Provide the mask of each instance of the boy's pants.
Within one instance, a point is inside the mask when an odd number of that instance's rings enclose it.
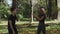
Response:
[[[8,33],[11,34],[13,34],[13,32],[11,28],[9,26],[8,31]],[[13,30],[15,30],[15,34],[18,34],[18,32],[16,28]]]
[[[38,26],[37,33],[37,34],[41,34],[39,33],[43,32],[41,33],[46,34],[45,25],[45,24],[40,22]]]

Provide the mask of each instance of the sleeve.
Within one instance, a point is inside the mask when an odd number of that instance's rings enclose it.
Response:
[[[12,16],[10,16],[9,15],[8,20],[12,20]]]
[[[44,14],[40,15],[42,16],[46,15]]]
[[[42,19],[46,18],[45,14],[43,14],[40,16],[44,18]]]
[[[45,16],[45,14],[40,14],[39,17],[42,18],[40,17]]]

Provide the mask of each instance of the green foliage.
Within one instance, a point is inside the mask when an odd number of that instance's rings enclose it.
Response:
[[[18,33],[24,34],[28,33],[29,34],[36,34],[37,31],[37,27],[34,27],[36,26],[38,26],[33,24],[34,26],[28,27],[29,24],[17,24]],[[56,24],[52,24],[52,22],[50,25],[46,27],[46,34],[49,34],[54,33],[52,34],[56,33],[54,34],[60,33],[60,25]],[[5,25],[0,25],[0,33],[5,33],[3,32],[8,33],[7,26]],[[19,23],[20,23],[20,22],[19,21]],[[3,27],[2,28],[2,26],[3,26]]]
[[[30,5],[29,5],[27,0],[19,0],[18,3],[18,7],[19,5],[18,9],[20,10],[18,10],[20,14],[22,14],[24,18],[30,18],[31,13],[31,9]]]
[[[8,4],[7,4],[4,2],[3,1],[0,5],[0,14],[1,16],[0,17],[3,18],[7,18],[10,13]]]
[[[17,3],[18,7],[18,11],[17,9],[18,13],[17,15],[19,19],[27,18],[31,18],[31,14],[32,10],[31,8],[31,4],[29,4],[28,0],[19,0],[17,1],[18,5]],[[7,18],[10,13],[11,13],[9,9],[10,9],[10,7],[6,2],[2,2],[1,4],[0,2],[0,17],[5,19],[6,18]],[[36,15],[38,15],[38,9],[40,5],[41,7],[41,5],[45,7],[46,9],[47,7],[46,6],[46,0],[41,1],[44,3],[41,4],[40,0],[37,0],[37,4],[33,7],[33,10]],[[53,18],[56,17],[57,11],[57,7],[55,3],[56,3],[55,0],[52,0],[52,13],[51,13],[53,17]],[[47,13],[49,14],[48,11]],[[47,9],[47,10],[48,10],[49,9]],[[48,16],[48,15],[47,14],[47,16]],[[53,16],[53,15],[54,15],[55,16]]]
[[[49,0],[51,1],[47,0],[49,1],[48,4],[49,5],[48,8],[48,12],[47,12],[49,17],[47,18],[52,19],[56,19],[58,15],[57,3],[57,1],[55,0]]]
[[[24,17],[20,14],[18,14],[18,17],[21,21],[23,18]]]

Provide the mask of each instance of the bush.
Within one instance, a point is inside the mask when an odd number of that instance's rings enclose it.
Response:
[[[19,21],[20,20],[24,19],[22,18],[24,17],[20,14],[18,14]]]

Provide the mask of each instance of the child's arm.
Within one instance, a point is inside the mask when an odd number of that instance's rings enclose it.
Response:
[[[11,28],[13,32],[13,34],[15,33],[15,32],[12,25],[12,21],[10,19],[9,22]]]
[[[34,14],[34,18],[35,16],[38,20],[42,20],[44,17],[43,15],[41,18]]]
[[[43,15],[40,19],[38,16],[36,17],[38,20],[42,20],[44,17]]]

